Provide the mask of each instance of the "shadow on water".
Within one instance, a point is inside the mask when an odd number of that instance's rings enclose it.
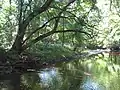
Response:
[[[51,67],[43,69],[37,72],[26,73],[21,75],[21,83],[20,80],[20,75],[15,73],[13,74],[8,75],[4,75],[0,76],[0,90],[120,90],[120,56],[110,53],[102,53],[104,54],[99,54],[91,57],[87,57],[82,59],[76,60],[69,62],[58,63],[54,66],[56,67]]]
[[[10,74],[7,74],[3,75],[5,74],[1,75],[0,76],[0,90],[20,90],[20,74],[14,73]]]

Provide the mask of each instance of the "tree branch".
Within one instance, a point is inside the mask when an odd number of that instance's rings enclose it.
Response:
[[[54,0],[47,0],[43,6],[36,9],[29,15],[23,23],[25,28],[26,26],[27,28],[27,26],[31,20],[39,14],[40,14],[48,9],[51,4]]]
[[[43,6],[36,9],[23,21],[20,23],[19,22],[19,27],[17,35],[15,40],[13,44],[11,49],[15,50],[19,52],[23,51],[22,50],[22,46],[23,38],[25,34],[26,28],[32,19],[38,15],[39,14],[40,14],[48,9],[50,5],[54,0],[47,0]],[[22,17],[21,16],[21,18],[22,18]]]
[[[46,22],[40,27],[39,27],[29,34],[27,38],[23,41],[23,44],[35,33],[46,26],[49,22],[55,19],[60,18],[69,18],[67,17],[61,16],[59,17],[54,17],[50,19]]]
[[[20,7],[19,20],[19,25],[22,23],[22,13],[23,9],[22,11],[23,4],[23,1],[21,0],[20,1]],[[20,27],[21,26],[19,26],[19,27]]]
[[[88,36],[90,37],[91,35],[88,33],[87,32],[76,29],[74,30],[66,30],[62,31],[64,30],[53,31],[53,30],[49,32],[39,36],[33,40],[28,44],[23,46],[23,48],[24,50],[31,46],[32,45],[36,43],[44,38],[45,38],[53,34],[57,33],[61,33],[65,32],[63,33],[72,32],[76,32],[83,33]]]
[[[71,0],[67,5],[63,7],[63,9],[59,12],[57,17],[59,17],[55,20],[55,24],[53,30],[47,33],[37,37],[37,38],[33,40],[29,43],[25,45],[23,45],[23,50],[24,50],[34,44],[40,40],[42,40],[42,39],[55,33],[56,33],[56,30],[60,19],[61,15],[67,8],[70,4],[76,1],[77,0]],[[57,32],[58,32],[58,31],[57,30]]]
[[[84,31],[77,29],[73,29],[75,30],[72,29],[70,30],[63,30],[65,31],[61,30],[55,31],[55,33],[61,33],[65,32],[63,33],[70,32],[77,32],[86,34],[88,36],[92,36],[90,34]]]

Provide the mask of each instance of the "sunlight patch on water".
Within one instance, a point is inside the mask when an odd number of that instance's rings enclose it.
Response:
[[[39,72],[39,76],[41,77],[41,82],[44,84],[50,84],[54,82],[52,81],[56,79],[56,81],[59,81],[60,80],[60,76],[59,78],[57,71],[57,68],[48,68],[44,69],[43,72],[42,70],[40,74]]]
[[[42,71],[41,72],[39,75],[41,77],[41,81],[45,83],[47,83],[51,78],[56,76],[56,69],[52,68],[53,69],[47,69],[49,68],[46,69]]]
[[[87,80],[84,81],[81,87],[83,90],[105,90],[105,88],[101,85],[96,82],[89,77],[88,76]]]

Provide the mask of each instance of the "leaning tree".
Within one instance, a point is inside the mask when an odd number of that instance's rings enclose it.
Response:
[[[99,16],[99,11],[96,5],[96,0],[0,0],[0,11],[1,9],[0,16],[0,47],[1,47],[0,52],[0,73],[6,74],[7,73],[11,73],[6,75],[0,76],[2,80],[6,79],[10,79],[12,82],[13,87],[14,85],[14,90],[20,90],[20,74],[21,72],[25,72],[31,69],[37,69],[45,67],[52,64],[56,62],[55,60],[50,61],[46,63],[42,58],[39,53],[39,56],[35,51],[39,49],[38,47],[43,47],[38,43],[43,42],[47,41],[46,40],[50,42],[62,42],[61,44],[65,43],[69,44],[71,41],[73,45],[78,45],[82,43],[83,43],[83,41],[88,39],[95,35],[94,30],[93,28],[98,24],[100,19]],[[72,55],[68,58],[63,55],[66,60],[71,59],[72,59],[74,55]],[[59,60],[55,59],[59,61],[64,61],[60,58]],[[95,16],[96,18],[93,17]],[[32,49],[32,54],[31,52]],[[18,72],[17,74],[15,73]]]
[[[13,67],[16,66],[15,68],[26,68],[30,67],[35,68],[36,64],[40,64],[38,66],[44,65],[45,63],[46,62],[41,62],[39,56],[33,56],[36,54],[33,52],[34,53],[29,53],[31,48],[34,48],[36,44],[45,40],[46,37],[49,40],[53,40],[53,39],[57,41],[61,40],[64,44],[66,36],[69,42],[70,41],[74,43],[76,42],[80,42],[79,45],[83,39],[87,39],[92,37],[92,34],[94,37],[94,29],[93,29],[100,19],[99,17],[97,18],[100,14],[98,9],[96,5],[96,0],[64,0],[14,0],[9,0],[7,3],[7,0],[3,0],[0,2],[1,12],[1,16],[2,16],[0,24],[1,38],[1,46],[7,48],[5,49],[1,49],[0,52],[0,60],[1,58],[0,64],[4,66],[5,65],[10,65],[14,69]],[[49,37],[53,35],[55,36],[51,37]],[[94,20],[97,19],[97,22]],[[96,17],[95,19],[94,16],[96,16]]]

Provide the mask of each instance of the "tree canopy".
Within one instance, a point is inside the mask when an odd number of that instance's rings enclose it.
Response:
[[[91,0],[86,1],[74,0],[65,1],[49,0],[34,1],[30,0],[23,0],[15,1],[9,0],[11,1],[4,0],[2,1],[1,2],[1,16],[2,14],[1,21],[1,37],[3,38],[1,41],[1,45],[2,47],[14,49],[16,51],[20,53],[25,50],[29,48],[37,43],[41,41],[48,41],[53,43],[55,42],[64,43],[68,43],[72,42],[72,44],[78,42],[78,43],[85,39],[93,37],[92,36],[93,31],[92,29],[95,25],[93,20],[93,16],[90,16],[91,13],[95,13],[96,11],[96,19],[99,19],[99,12],[95,4],[96,2]],[[94,23],[90,23],[91,20]],[[98,22],[100,21],[95,20]]]

